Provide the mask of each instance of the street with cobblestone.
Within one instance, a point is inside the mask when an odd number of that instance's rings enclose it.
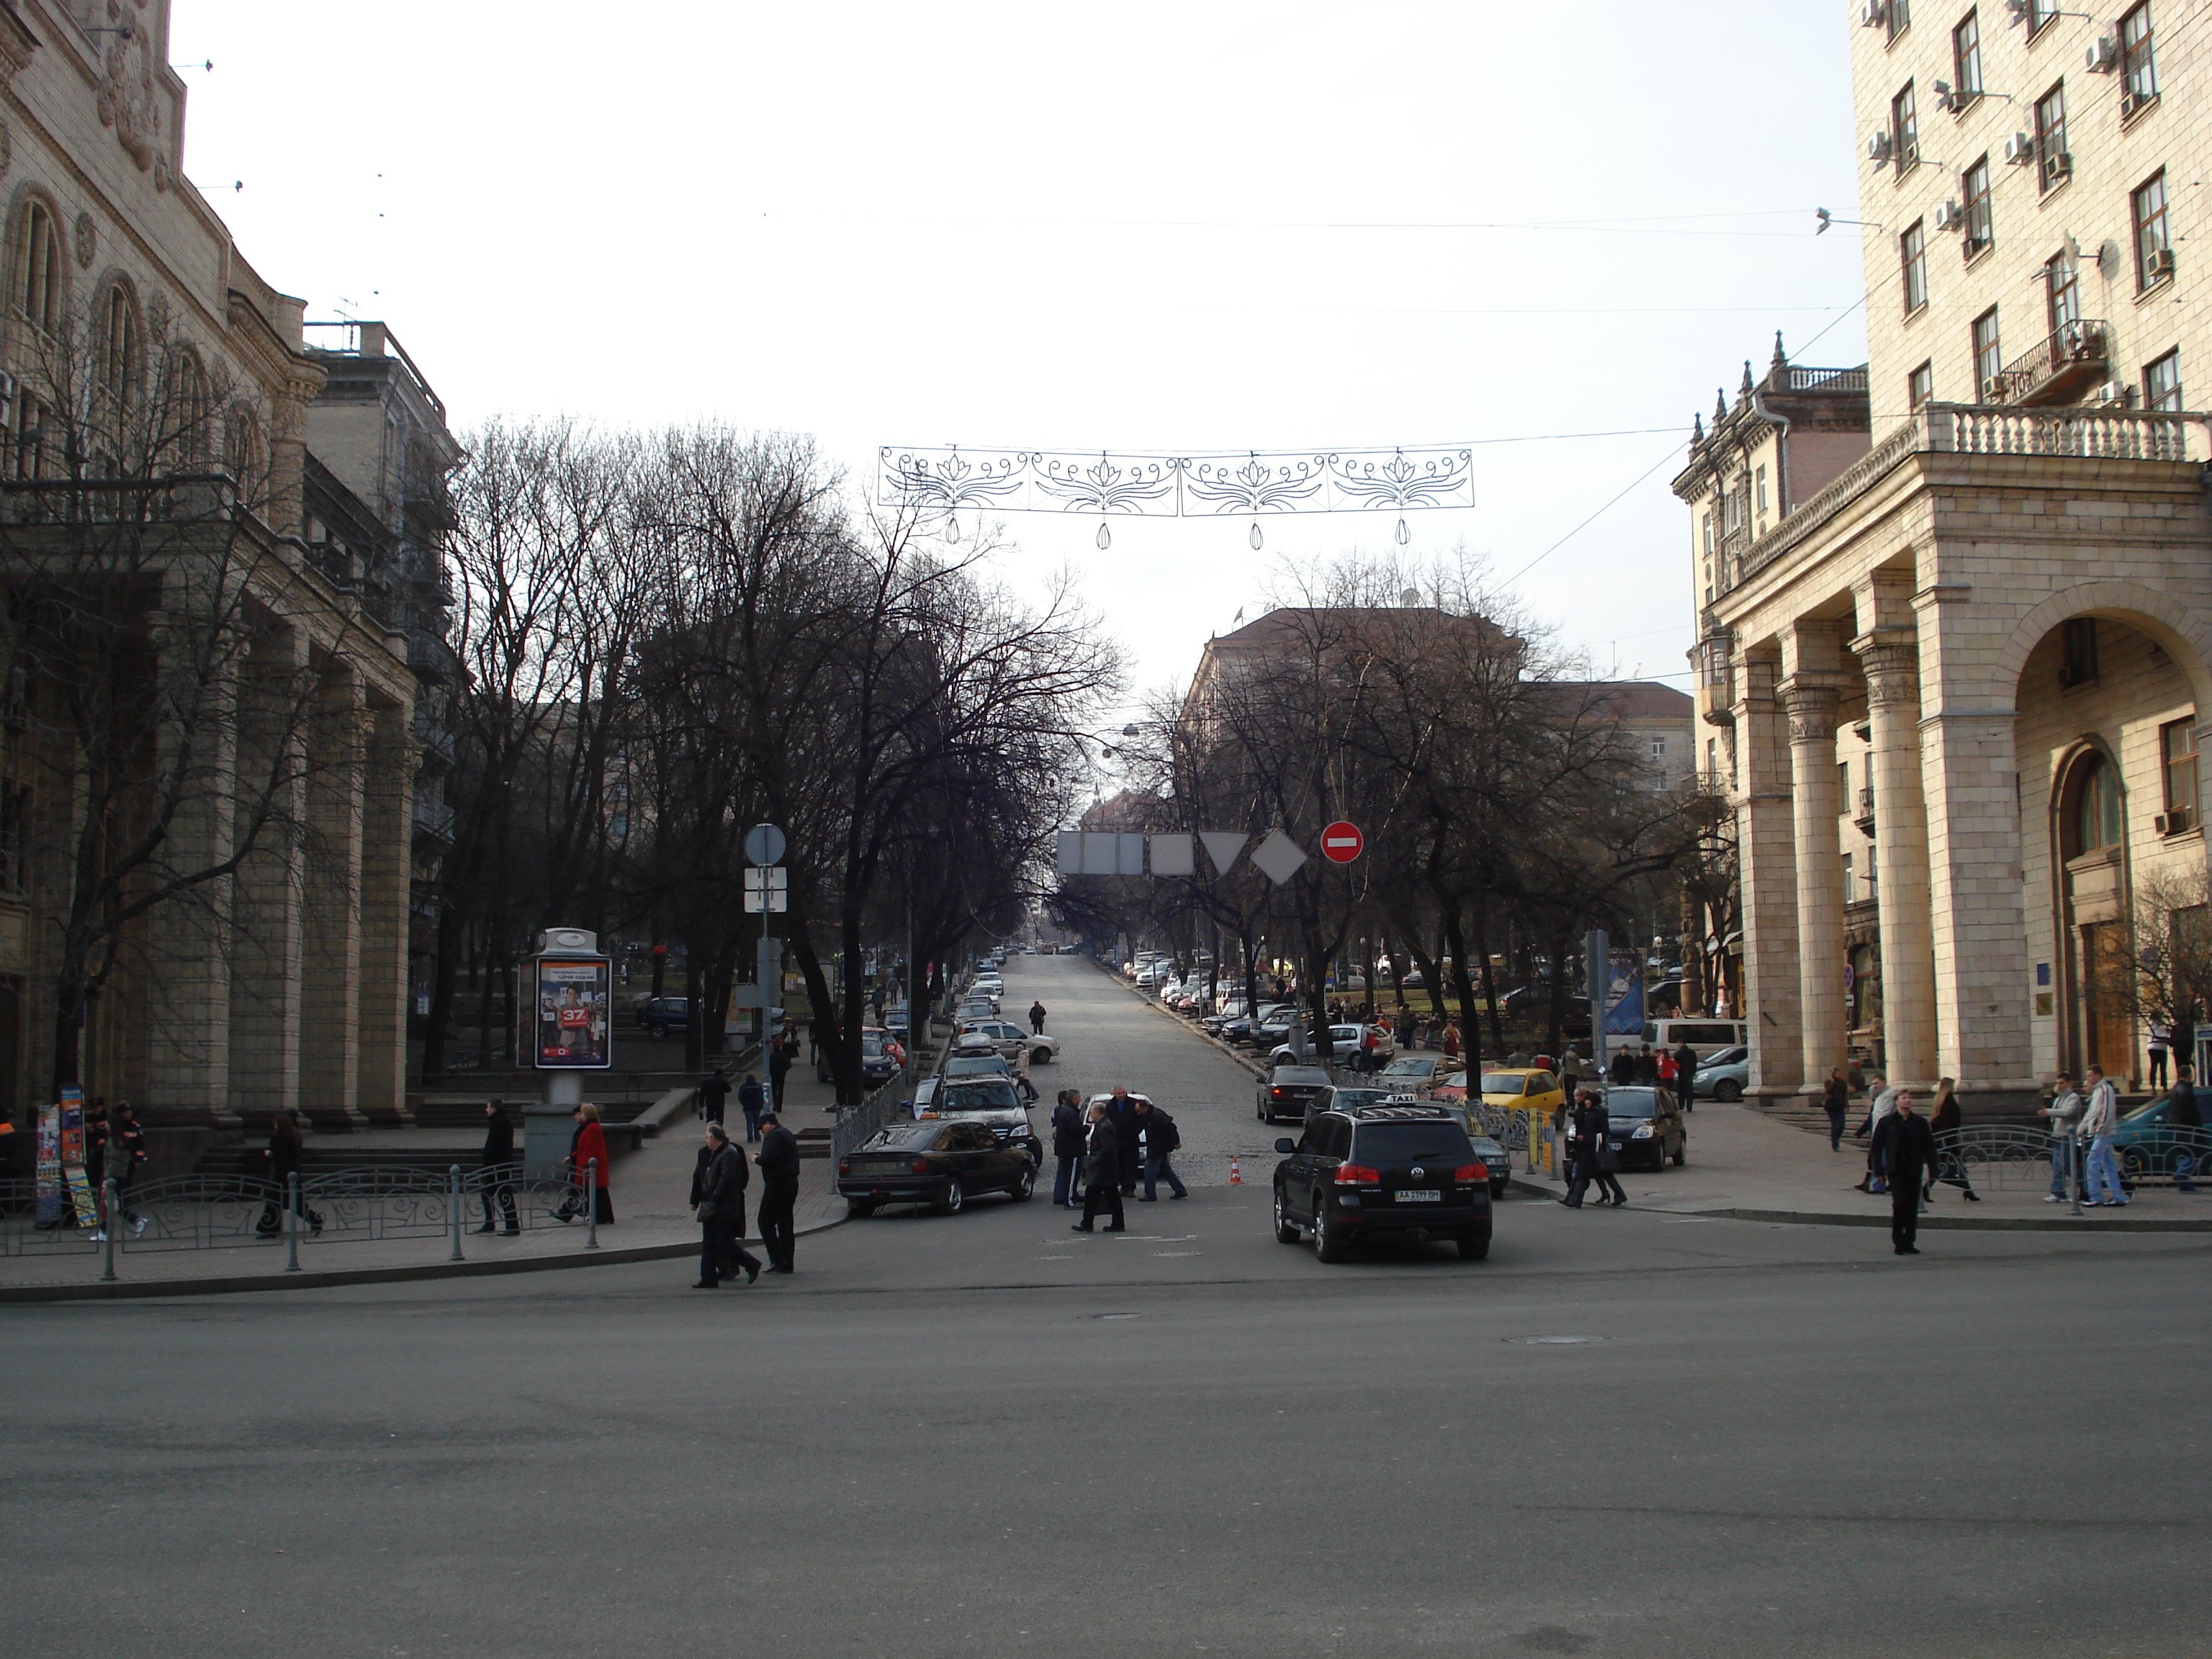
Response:
[[[1149,1089],[1178,1114],[1197,1174],[1191,1200],[1135,1211],[1128,1234],[1078,1237],[1049,1204],[980,1200],[957,1218],[893,1211],[802,1240],[796,1276],[703,1295],[681,1260],[473,1280],[7,1310],[7,1651],[111,1656],[1107,1653],[1743,1655],[2179,1654],[2199,1645],[2198,1568],[2208,1548],[2202,1235],[1939,1231],[1902,1261],[1879,1229],[1715,1219],[1643,1197],[1626,1212],[1572,1213],[1534,1197],[1504,1200],[1487,1262],[1426,1247],[1368,1250],[1334,1267],[1271,1237],[1265,1155],[1223,1186],[1213,1164],[1264,1144],[1244,1068],[1082,961],[1026,957],[1007,971],[1008,1006],[1042,996],[1066,1055],[1041,1085]]]

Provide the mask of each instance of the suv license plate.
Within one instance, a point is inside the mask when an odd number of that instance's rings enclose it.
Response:
[[[1401,1203],[1415,1202],[1441,1202],[1442,1193],[1436,1189],[1400,1189],[1394,1193],[1395,1200]]]

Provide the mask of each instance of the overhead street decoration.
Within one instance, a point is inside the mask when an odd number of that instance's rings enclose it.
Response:
[[[884,446],[878,452],[878,498],[883,504],[915,510],[927,521],[942,520],[951,538],[957,540],[958,513],[1042,512],[1163,518],[1253,517],[1252,545],[1260,545],[1257,516],[1379,511],[1398,514],[1397,541],[1410,539],[1403,515],[1411,511],[1474,507],[1471,449],[1464,447],[1177,454]],[[1109,546],[1111,535],[1102,521],[1097,544]]]
[[[1199,873],[1195,849],[1202,842],[1217,874],[1226,877],[1243,854],[1249,838],[1241,832],[1203,831],[1195,834],[1062,830],[1057,837],[1057,872],[1062,876],[1192,877]],[[1250,862],[1278,886],[1285,884],[1310,860],[1310,855],[1279,828],[1264,836],[1250,854]],[[1323,832],[1324,853],[1334,862],[1344,865],[1358,856],[1364,840],[1350,824],[1336,823]],[[1333,836],[1340,842],[1348,831],[1353,843],[1350,853],[1329,844]]]

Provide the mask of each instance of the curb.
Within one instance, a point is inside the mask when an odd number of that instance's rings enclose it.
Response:
[[[514,1260],[432,1263],[416,1266],[228,1276],[209,1279],[43,1285],[0,1286],[0,1304],[183,1297],[304,1289],[566,1270],[696,1256],[701,1247],[694,1242]],[[842,1217],[794,1231],[793,1240],[824,1232],[844,1223]]]
[[[2212,1232],[2212,1218],[2185,1218],[2162,1221],[2077,1217],[2068,1215],[2012,1217],[1938,1216],[1922,1214],[1917,1224],[1919,1230],[1980,1231],[2076,1231],[2090,1227],[2100,1232],[2147,1234]],[[1669,1211],[1631,1203],[1627,1207],[1645,1212],[1771,1224],[1887,1228],[1891,1223],[1887,1213],[1826,1212],[1736,1207]],[[1559,1200],[1561,1190],[1516,1177],[1508,1180],[1509,1189],[1530,1197]]]

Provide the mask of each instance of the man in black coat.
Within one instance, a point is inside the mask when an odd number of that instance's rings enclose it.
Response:
[[[1913,1097],[1910,1091],[1899,1090],[1895,1093],[1893,1108],[1875,1130],[1873,1144],[1885,1167],[1893,1205],[1893,1243],[1896,1255],[1917,1254],[1917,1218],[1928,1173],[1936,1166],[1936,1148],[1929,1124],[1912,1110]]]
[[[1033,1002],[1029,1012],[1033,1034],[1043,1034],[1047,1012],[1040,1000]]]
[[[1700,1062],[1696,1049],[1685,1039],[1673,1055],[1675,1069],[1675,1087],[1680,1111],[1689,1112],[1694,1109],[1694,1079]]]
[[[1061,1090],[1050,1119],[1055,1167],[1053,1202],[1055,1206],[1073,1207],[1080,1182],[1079,1176],[1079,1163],[1085,1150],[1085,1129],[1078,1091]]]
[[[794,1061],[795,1042],[787,1036],[781,1036],[772,1041],[769,1055],[769,1076],[772,1109],[780,1111],[784,1103],[787,1079]]]
[[[1071,1229],[1084,1233],[1094,1232],[1094,1219],[1103,1208],[1111,1212],[1107,1231],[1126,1231],[1121,1182],[1121,1162],[1118,1132],[1106,1103],[1094,1102],[1089,1109],[1089,1121],[1084,1158],[1084,1176],[1086,1186],[1082,1221]]]
[[[2202,1154],[2200,1150],[2201,1112],[2197,1103],[2192,1068],[2185,1063],[2176,1066],[2174,1085],[2167,1098],[2166,1121],[2169,1128],[2177,1131],[2177,1156],[2174,1167],[2177,1192],[2192,1194],[2197,1189],[2191,1179]]]
[[[795,1136],[781,1124],[775,1113],[763,1114],[762,1149],[755,1158],[764,1181],[757,1212],[759,1230],[769,1255],[769,1272],[787,1274],[794,1271],[794,1207],[799,1182],[800,1157]]]
[[[702,1226],[700,1278],[693,1288],[719,1288],[720,1277],[744,1270],[749,1284],[757,1278],[762,1264],[738,1243],[744,1216],[744,1195],[748,1178],[744,1157],[730,1142],[720,1121],[709,1121],[706,1127],[691,1188],[691,1202]]]
[[[725,1122],[727,1099],[731,1088],[726,1067],[718,1067],[697,1086],[697,1101],[701,1115],[705,1121],[718,1123]]]
[[[1171,1116],[1147,1101],[1134,1102],[1133,1121],[1143,1142],[1141,1150],[1144,1191],[1139,1201],[1157,1201],[1156,1184],[1163,1178],[1170,1184],[1174,1200],[1188,1197],[1187,1190],[1170,1162],[1170,1156],[1180,1145],[1180,1134]]]
[[[1122,1197],[1134,1194],[1139,1173],[1135,1107],[1126,1085],[1115,1085],[1107,1108],[1115,1129],[1118,1162],[1117,1187]]]
[[[514,1186],[515,1155],[514,1129],[500,1100],[486,1102],[487,1130],[480,1162],[482,1184],[478,1191],[484,1221],[475,1231],[483,1234],[495,1233],[495,1194],[502,1212],[505,1234],[516,1237],[520,1231]]]
[[[1625,1046],[1613,1058],[1609,1066],[1607,1074],[1609,1081],[1614,1085],[1624,1086],[1633,1085],[1636,1075],[1636,1060],[1634,1054]]]

